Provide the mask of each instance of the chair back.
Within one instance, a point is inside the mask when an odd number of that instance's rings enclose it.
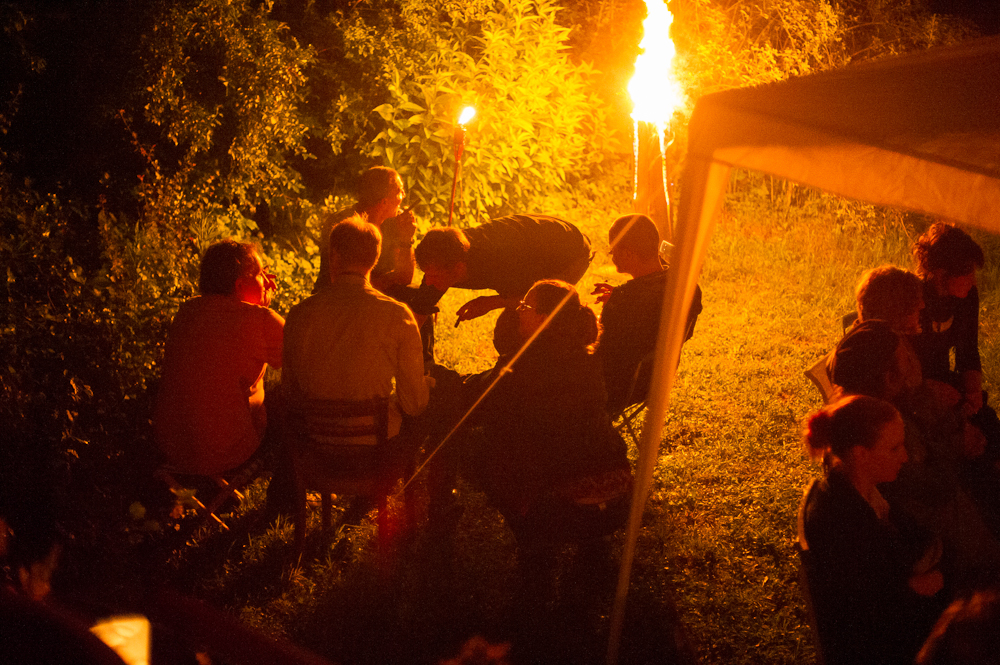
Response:
[[[376,398],[365,400],[305,400],[289,407],[288,428],[292,438],[290,442],[296,473],[308,488],[347,493],[373,494],[385,471],[381,462],[388,439],[388,398]]]

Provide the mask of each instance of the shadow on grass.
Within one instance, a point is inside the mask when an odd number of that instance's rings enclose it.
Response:
[[[522,588],[515,543],[498,513],[490,507],[483,495],[464,487],[460,499],[462,515],[451,537],[432,532],[424,522],[399,543],[390,566],[377,556],[371,514],[357,527],[321,532],[314,514],[304,557],[294,559],[291,524],[282,518],[267,525],[253,509],[231,520],[231,530],[209,533],[174,555],[170,586],[236,612],[245,623],[272,634],[284,636],[335,663],[434,663],[455,656],[468,639],[479,634],[492,644],[511,643],[510,660],[514,663],[604,663],[606,656],[609,618],[620,549],[620,535],[612,544],[612,558],[577,566],[572,545],[559,554],[553,590]],[[674,642],[681,629],[669,589],[633,583],[619,658],[622,663],[683,663],[691,660],[680,656]]]

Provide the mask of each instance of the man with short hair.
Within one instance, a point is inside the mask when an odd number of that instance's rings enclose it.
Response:
[[[559,279],[575,285],[585,274],[591,259],[590,241],[574,224],[550,216],[519,214],[491,220],[481,225],[461,230],[454,227],[431,228],[416,247],[415,256],[418,265],[425,274],[415,305],[420,311],[429,311],[449,288],[497,291],[496,295],[478,297],[465,303],[458,311],[458,322],[476,318],[496,309],[506,309],[498,321],[494,341],[501,355],[516,349],[516,316],[512,316],[514,308],[535,282],[545,279]]]
[[[633,278],[615,288],[605,283],[597,284],[593,293],[604,304],[601,316],[602,332],[596,353],[601,361],[608,395],[608,410],[613,413],[645,399],[651,377],[651,366],[644,366],[642,375],[636,378],[636,373],[642,362],[655,348],[658,333],[667,273],[660,260],[658,231],[653,221],[645,215],[631,214],[618,217],[609,229],[610,254],[617,271]],[[696,286],[686,325],[684,341],[692,336],[695,323],[702,309],[701,290]]]
[[[182,304],[170,327],[154,419],[156,442],[171,464],[181,473],[214,476],[233,470],[248,460],[260,445],[267,421],[263,380],[266,365],[281,368],[284,319],[268,307],[276,286],[274,275],[268,275],[255,246],[228,239],[213,244],[206,251],[200,266],[199,289],[202,294]]]
[[[922,292],[923,286],[919,277],[915,274],[892,265],[883,265],[865,272],[856,287],[857,312],[859,321],[880,320],[888,322],[896,333],[903,335],[914,335],[920,333],[920,314],[924,307]]]
[[[389,293],[398,299],[401,293],[395,290],[408,285],[412,280],[414,266],[412,244],[415,231],[415,217],[411,211],[400,213],[399,207],[406,195],[402,180],[396,171],[387,167],[375,166],[362,173],[357,184],[357,204],[328,217],[322,225],[320,244],[320,270],[313,292],[330,285],[329,251],[329,234],[336,224],[357,215],[380,230],[382,237],[382,247],[379,260],[372,272],[372,283],[379,290]]]
[[[429,381],[424,375],[422,348],[416,320],[408,307],[376,290],[370,283],[370,274],[379,257],[381,234],[377,228],[356,216],[335,225],[329,235],[329,260],[331,284],[294,306],[288,314],[285,331],[283,385],[288,400],[319,399],[361,400],[394,395],[390,411],[389,436],[399,433],[403,413],[414,416],[423,411],[429,399]]]

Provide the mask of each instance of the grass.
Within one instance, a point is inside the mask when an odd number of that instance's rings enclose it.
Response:
[[[808,663],[814,656],[798,581],[794,547],[796,511],[802,490],[817,470],[802,456],[798,424],[821,400],[802,372],[835,343],[841,334],[840,317],[853,307],[853,286],[863,270],[887,262],[909,266],[908,246],[917,229],[893,222],[878,228],[843,204],[838,215],[803,217],[789,210],[726,214],[716,231],[701,278],[705,306],[694,335],[684,349],[664,433],[662,452],[647,507],[633,571],[621,663],[669,663],[674,656],[668,637],[678,618],[703,663]],[[610,599],[607,591],[580,596],[571,588],[544,625],[527,632],[510,616],[517,579],[514,545],[498,516],[478,493],[465,488],[452,569],[439,566],[438,545],[422,530],[414,534],[393,577],[378,575],[370,527],[345,531],[332,539],[311,536],[307,557],[298,562],[291,558],[289,524],[255,525],[252,508],[237,518],[233,532],[212,536],[181,552],[166,571],[173,582],[236,613],[251,626],[289,638],[339,663],[432,662],[455,655],[464,639],[479,633],[494,642],[512,640],[517,662],[603,662]],[[479,371],[492,365],[491,317],[454,327],[454,310],[471,294],[451,292],[438,319],[438,360],[463,372]],[[589,212],[584,225],[598,251],[597,263],[579,287],[587,295],[596,281],[617,280],[603,253],[605,227],[616,212]],[[997,317],[984,315],[982,338],[987,377],[997,376]],[[998,268],[991,260],[982,274],[984,312],[995,312]],[[990,257],[997,256],[997,238],[978,236]]]

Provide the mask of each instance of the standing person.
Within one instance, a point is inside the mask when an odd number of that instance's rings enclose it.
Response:
[[[412,246],[415,229],[415,217],[411,211],[401,212],[400,206],[405,197],[405,189],[402,180],[396,171],[390,168],[377,166],[369,169],[360,176],[357,185],[357,204],[330,216],[322,224],[320,244],[320,270],[313,292],[330,285],[329,238],[332,228],[338,223],[357,215],[380,230],[383,237],[379,261],[372,271],[372,284],[378,289],[399,299],[403,289],[412,281],[414,269],[413,250]]]
[[[494,341],[501,356],[516,349],[517,321],[513,308],[535,282],[546,279],[558,279],[575,285],[585,274],[591,259],[590,240],[573,224],[550,216],[518,214],[495,219],[478,226],[463,230],[453,227],[438,227],[430,229],[416,247],[415,258],[425,276],[420,291],[420,302],[433,306],[448,289],[493,290],[496,295],[478,297],[465,303],[458,311],[457,323],[476,318],[496,309],[505,309],[498,321]]]
[[[260,445],[267,423],[263,380],[266,366],[281,368],[284,319],[268,307],[276,287],[275,277],[267,272],[255,245],[227,239],[210,245],[202,259],[199,280],[200,295],[182,304],[170,327],[154,419],[155,439],[160,449],[178,472],[209,476],[221,475],[245,463]]]
[[[655,224],[645,215],[630,214],[618,217],[609,230],[610,255],[617,271],[632,278],[616,288],[604,283],[597,284],[593,293],[604,304],[600,319],[602,331],[596,353],[601,362],[608,395],[608,412],[616,413],[630,404],[643,401],[647,396],[652,366],[637,379],[634,392],[632,386],[639,365],[654,350],[659,333],[660,317],[668,272],[660,261],[659,250],[660,239]],[[702,296],[700,288],[696,286],[686,324],[684,341],[692,336],[696,320],[702,309]]]
[[[414,316],[408,307],[376,290],[370,283],[370,274],[378,259],[381,237],[378,229],[356,216],[334,225],[329,236],[330,287],[322,288],[289,311],[285,334],[282,385],[288,400],[296,402],[307,399],[338,399],[359,400],[394,396],[389,416],[389,437],[399,433],[403,413],[414,416],[424,411],[429,398],[429,381],[424,375],[420,335]]]
[[[806,572],[825,663],[829,665],[858,664],[910,664],[945,603],[938,595],[945,581],[936,566],[941,546],[916,531],[880,494],[878,484],[893,481],[907,459],[902,418],[892,405],[876,398],[854,395],[810,414],[804,422],[804,445],[811,458],[823,462],[824,478],[811,482],[799,510],[799,538],[807,557]]]

